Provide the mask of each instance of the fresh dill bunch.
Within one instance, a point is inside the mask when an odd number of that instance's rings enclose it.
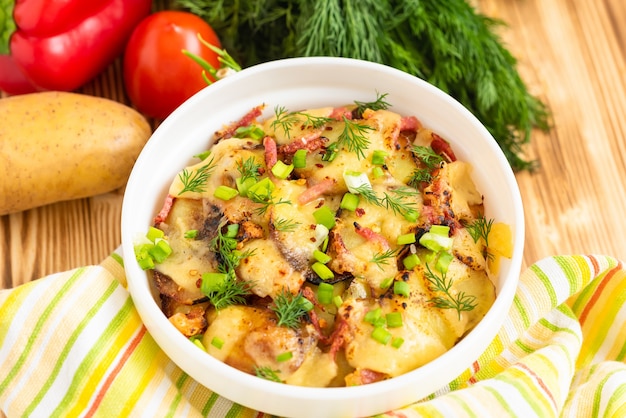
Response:
[[[375,263],[381,271],[384,270],[384,266],[388,265],[391,260],[395,260],[397,254],[397,250],[392,249],[388,249],[387,251],[375,253],[370,262]]]
[[[308,311],[307,302],[308,302],[301,292],[294,294],[284,289],[281,293],[277,295],[273,302],[272,310],[276,315],[278,319],[277,325],[294,329],[299,327],[301,322],[301,318],[305,316]]]
[[[336,0],[317,0],[313,2],[301,0],[241,0],[233,3],[221,0],[176,0],[176,4],[202,17],[219,33],[224,47],[245,67],[262,62],[297,56],[331,56],[357,58],[389,65],[426,80],[448,93],[468,108],[486,127],[494,137],[515,170],[531,170],[537,162],[525,159],[524,147],[530,140],[533,129],[549,130],[547,107],[541,100],[531,94],[517,71],[517,61],[500,39],[498,31],[505,26],[503,22],[483,15],[467,0],[363,0],[356,2],[340,2]]]
[[[464,292],[460,292],[452,296],[451,289],[453,283],[452,279],[448,280],[445,273],[441,273],[441,276],[434,273],[426,263],[425,277],[428,280],[431,291],[441,293],[443,296],[436,296],[427,301],[439,309],[453,309],[457,311],[459,319],[462,311],[472,311],[476,306],[476,297],[472,295],[468,295]]]
[[[212,156],[209,161],[196,170],[192,172],[185,168],[179,175],[179,179],[184,186],[178,194],[182,194],[186,192],[192,192],[201,193],[205,190],[206,184],[212,173],[215,167]]]

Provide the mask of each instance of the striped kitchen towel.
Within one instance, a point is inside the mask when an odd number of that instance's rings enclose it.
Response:
[[[139,415],[152,417],[163,416],[260,417],[265,415],[245,408],[215,394],[198,384],[168,359],[146,331],[125,288],[123,261],[119,255],[114,254],[98,266],[91,266],[49,276],[13,289],[0,291],[0,408],[8,417],[89,416],[113,417]],[[396,417],[448,416],[459,417],[626,417],[626,271],[620,261],[608,256],[554,256],[541,260],[523,272],[515,299],[506,322],[493,342],[472,367],[439,392],[420,402],[384,415]]]

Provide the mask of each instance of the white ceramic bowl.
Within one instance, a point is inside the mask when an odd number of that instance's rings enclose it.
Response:
[[[136,162],[127,186],[122,213],[122,242],[129,290],[138,311],[148,330],[167,355],[181,368],[201,384],[223,396],[242,405],[280,416],[319,417],[361,416],[379,413],[415,402],[439,389],[468,368],[493,339],[508,313],[518,281],[524,244],[524,219],[520,193],[512,171],[503,154],[490,134],[472,114],[451,97],[422,80],[387,66],[352,59],[319,57],[286,59],[254,66],[226,78],[204,89],[175,110],[156,130]],[[268,117],[277,104],[293,110],[351,103],[355,100],[373,101],[377,92],[387,93],[386,101],[400,114],[417,116],[424,124],[450,141],[458,158],[471,163],[474,168],[473,178],[486,201],[486,217],[508,223],[512,228],[514,239],[514,257],[504,260],[496,286],[497,297],[493,306],[481,322],[458,344],[439,358],[413,371],[389,380],[356,387],[330,388],[307,388],[276,383],[243,373],[201,351],[176,330],[162,313],[146,273],[133,260],[133,238],[139,232],[145,232],[160,208],[171,181],[191,160],[190,156],[207,149],[212,134],[224,124],[235,121],[255,106],[265,103]]]

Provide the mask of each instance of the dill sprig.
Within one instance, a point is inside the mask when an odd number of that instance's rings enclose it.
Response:
[[[296,230],[296,229],[300,224],[300,222],[295,221],[291,219],[282,218],[278,218],[273,222],[273,226],[275,230],[282,232],[292,232]]]
[[[416,190],[406,187],[391,190],[391,194],[385,192],[381,202],[387,209],[391,209],[394,214],[404,215],[410,212],[417,210],[416,206],[416,202],[406,200],[416,195]]]
[[[292,128],[300,122],[304,128],[319,128],[334,120],[327,117],[311,115],[307,113],[298,111],[294,112],[288,112],[285,107],[277,106],[275,109],[275,119],[270,126],[274,129],[280,128],[289,139],[290,137]]]
[[[245,297],[249,295],[252,283],[247,281],[239,280],[236,275],[235,270],[242,259],[250,257],[254,255],[254,251],[248,250],[243,252],[236,249],[237,241],[233,238],[225,236],[222,232],[222,228],[227,224],[223,222],[218,226],[216,236],[209,242],[209,248],[218,255],[218,272],[226,274],[225,280],[218,284],[206,295],[217,310],[233,304],[245,304]]]
[[[237,161],[237,169],[241,176],[241,181],[242,183],[249,179],[258,180],[259,176],[259,171],[258,171],[261,166],[254,157],[250,157],[245,160],[241,159]]]
[[[529,142],[533,128],[549,130],[547,106],[530,93],[517,70],[517,62],[498,35],[505,22],[483,15],[475,8],[474,3],[466,0],[411,0],[340,2],[334,0],[302,1],[243,0],[234,2],[219,0],[176,0],[177,5],[191,11],[207,20],[220,36],[224,47],[245,67],[267,61],[296,56],[342,56],[383,63],[424,79],[442,89],[466,106],[487,128],[494,137],[515,170],[533,169],[535,163],[526,159],[522,148]]]
[[[338,137],[337,142],[340,147],[345,147],[348,151],[356,153],[359,159],[364,159],[365,155],[364,151],[369,147],[370,142],[366,135],[371,131],[375,129],[371,126],[348,119],[344,115],[343,119],[344,125],[344,129]]]
[[[179,193],[180,194],[187,192],[192,192],[201,193],[205,191],[206,184],[212,173],[215,167],[212,156],[209,161],[196,170],[192,172],[185,168],[179,175],[179,178],[183,185],[183,187]]]
[[[271,307],[278,319],[277,325],[295,329],[299,327],[301,322],[301,318],[305,316],[308,311],[306,303],[307,301],[301,292],[294,294],[284,289],[277,295],[273,302],[273,306]]]
[[[258,193],[248,192],[248,197],[255,203],[259,205],[258,207],[254,209],[254,213],[260,216],[264,215],[271,206],[281,204],[291,204],[291,201],[286,199],[280,198],[277,202],[273,197],[270,190],[265,194]]]
[[[454,309],[457,311],[459,319],[462,311],[472,311],[476,306],[476,297],[472,295],[468,295],[464,292],[460,292],[453,296],[450,290],[453,283],[452,279],[448,280],[445,272],[440,276],[434,273],[426,263],[426,269],[425,276],[429,283],[431,291],[441,293],[443,296],[436,296],[427,301],[439,309]]]
[[[354,110],[358,118],[362,118],[363,113],[366,109],[370,109],[375,111],[378,110],[384,110],[390,108],[390,104],[384,100],[388,94],[387,93],[381,94],[378,92],[376,92],[377,96],[375,101],[371,102],[353,101],[358,107]]]
[[[415,155],[427,168],[432,169],[437,167],[444,161],[443,157],[436,153],[431,147],[423,146],[412,146],[411,150]]]
[[[494,220],[492,219],[486,219],[483,214],[480,214],[478,218],[466,226],[466,228],[472,237],[476,244],[481,238],[485,241],[485,246],[489,247],[488,239]]]
[[[392,249],[388,249],[387,251],[375,253],[370,262],[375,263],[381,271],[384,270],[384,266],[388,265],[391,260],[395,260],[397,254],[397,250]]]
[[[282,383],[282,381],[278,375],[281,372],[278,370],[274,370],[268,366],[255,366],[254,371],[256,376],[264,379],[280,383]]]

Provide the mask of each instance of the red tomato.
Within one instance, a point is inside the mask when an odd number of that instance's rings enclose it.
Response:
[[[198,33],[207,42],[219,48],[221,44],[215,32],[203,19],[191,13],[179,11],[163,11],[154,13],[146,18],[136,27],[127,44],[124,56],[124,81],[126,90],[132,103],[143,113],[154,118],[163,119],[186,100],[207,85],[202,76],[202,67],[182,52],[183,49],[201,57],[215,68],[219,67],[218,55],[202,44],[198,38]]]

